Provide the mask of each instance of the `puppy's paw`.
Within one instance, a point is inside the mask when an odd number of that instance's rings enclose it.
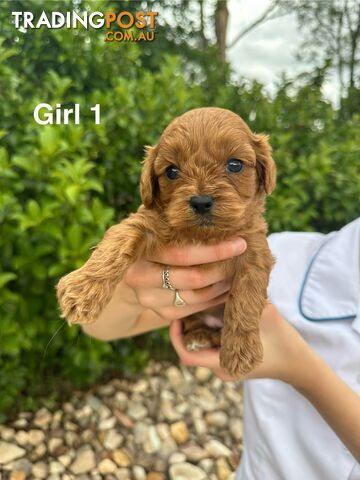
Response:
[[[61,316],[67,319],[69,324],[85,324],[94,322],[106,304],[105,300],[106,290],[102,282],[90,280],[79,271],[74,271],[61,279],[56,287],[61,311]]]
[[[257,331],[236,335],[224,334],[221,341],[220,360],[220,366],[228,370],[229,373],[236,378],[239,378],[253,370],[263,359],[263,350],[259,334]]]
[[[205,327],[203,328],[199,328],[193,331],[188,332],[184,336],[184,342],[186,347],[188,351],[197,351],[208,348],[220,347],[220,342],[221,334],[220,330],[213,330]]]

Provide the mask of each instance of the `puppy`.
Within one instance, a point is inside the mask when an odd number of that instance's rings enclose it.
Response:
[[[247,373],[262,360],[262,346],[259,333],[259,320],[267,298],[267,287],[273,260],[266,239],[267,227],[263,217],[265,198],[275,187],[275,167],[266,135],[255,135],[240,117],[231,111],[219,108],[197,108],[174,119],[163,132],[157,145],[146,149],[140,184],[142,204],[136,213],[109,229],[84,266],[62,278],[56,287],[63,316],[71,323],[87,323],[95,321],[111,298],[115,287],[131,264],[143,254],[155,254],[171,245],[212,244],[235,237],[243,237],[248,244],[245,254],[220,262],[226,276],[232,279],[232,285],[225,305],[184,319],[184,338],[188,349],[197,349],[220,345],[220,364],[236,378]]]

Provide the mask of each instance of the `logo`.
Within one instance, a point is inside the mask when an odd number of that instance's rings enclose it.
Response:
[[[63,12],[53,11],[48,13],[43,11],[37,19],[32,12],[26,11],[13,11],[14,22],[15,28],[19,29],[21,32],[25,32],[29,29],[38,29],[42,28],[53,29],[74,29],[81,28],[90,29],[101,29],[105,27],[105,41],[110,42],[117,41],[134,42],[145,41],[150,42],[155,39],[156,29],[156,23],[158,12],[152,11],[141,11],[134,13],[128,11],[124,11],[117,13],[109,11],[104,13],[99,11],[91,12],[85,11],[81,12],[71,11]],[[118,27],[122,30],[113,30],[114,27]]]

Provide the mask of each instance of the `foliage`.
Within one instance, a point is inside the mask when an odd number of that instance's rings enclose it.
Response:
[[[159,342],[166,344],[166,333],[156,333],[148,337],[146,348],[139,349],[139,340],[105,343],[85,337],[77,327],[70,328],[59,318],[54,289],[58,277],[82,264],[107,227],[136,208],[139,202],[138,185],[143,145],[155,143],[164,126],[175,116],[191,108],[207,105],[223,106],[241,114],[254,131],[270,133],[278,170],[278,187],[268,203],[268,218],[271,231],[319,229],[325,231],[336,228],[359,215],[360,176],[359,161],[360,141],[358,135],[360,117],[338,110],[324,100],[321,93],[322,77],[319,72],[302,79],[299,85],[283,79],[274,98],[269,98],[260,84],[231,79],[228,67],[218,75],[208,67],[211,49],[198,62],[196,75],[190,74],[183,55],[171,55],[160,47],[156,62],[147,62],[141,44],[106,44],[100,31],[79,29],[76,36],[65,30],[41,29],[16,33],[8,21],[11,10],[43,11],[40,3],[14,1],[4,5],[0,12],[0,24],[5,26],[0,35],[0,315],[1,323],[0,348],[0,412],[11,411],[18,397],[23,408],[34,407],[34,395],[46,386],[53,388],[55,377],[59,382],[80,385],[92,384],[104,371],[139,368],[154,351]],[[33,108],[40,102],[66,105],[81,104],[82,124],[38,126],[32,118]],[[95,126],[89,107],[101,103],[102,123]],[[51,10],[71,10],[73,5],[68,1],[51,3]],[[103,8],[92,1],[91,10]]]
[[[295,2],[291,0],[279,0],[280,8],[288,12],[295,13],[302,32],[305,38],[299,50],[299,56],[303,59],[319,65],[329,61],[329,67],[336,72],[342,90],[359,86],[360,61],[359,57],[360,37],[360,5],[358,0],[299,0]]]

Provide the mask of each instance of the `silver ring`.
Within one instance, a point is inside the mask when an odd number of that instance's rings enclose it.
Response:
[[[187,306],[186,305],[186,303],[182,298],[179,293],[179,290],[176,289],[175,292],[174,306],[179,307]]]
[[[169,267],[167,266],[165,266],[162,272],[162,279],[163,281],[162,288],[171,289],[169,290],[174,290],[176,289],[172,286],[169,275]]]

